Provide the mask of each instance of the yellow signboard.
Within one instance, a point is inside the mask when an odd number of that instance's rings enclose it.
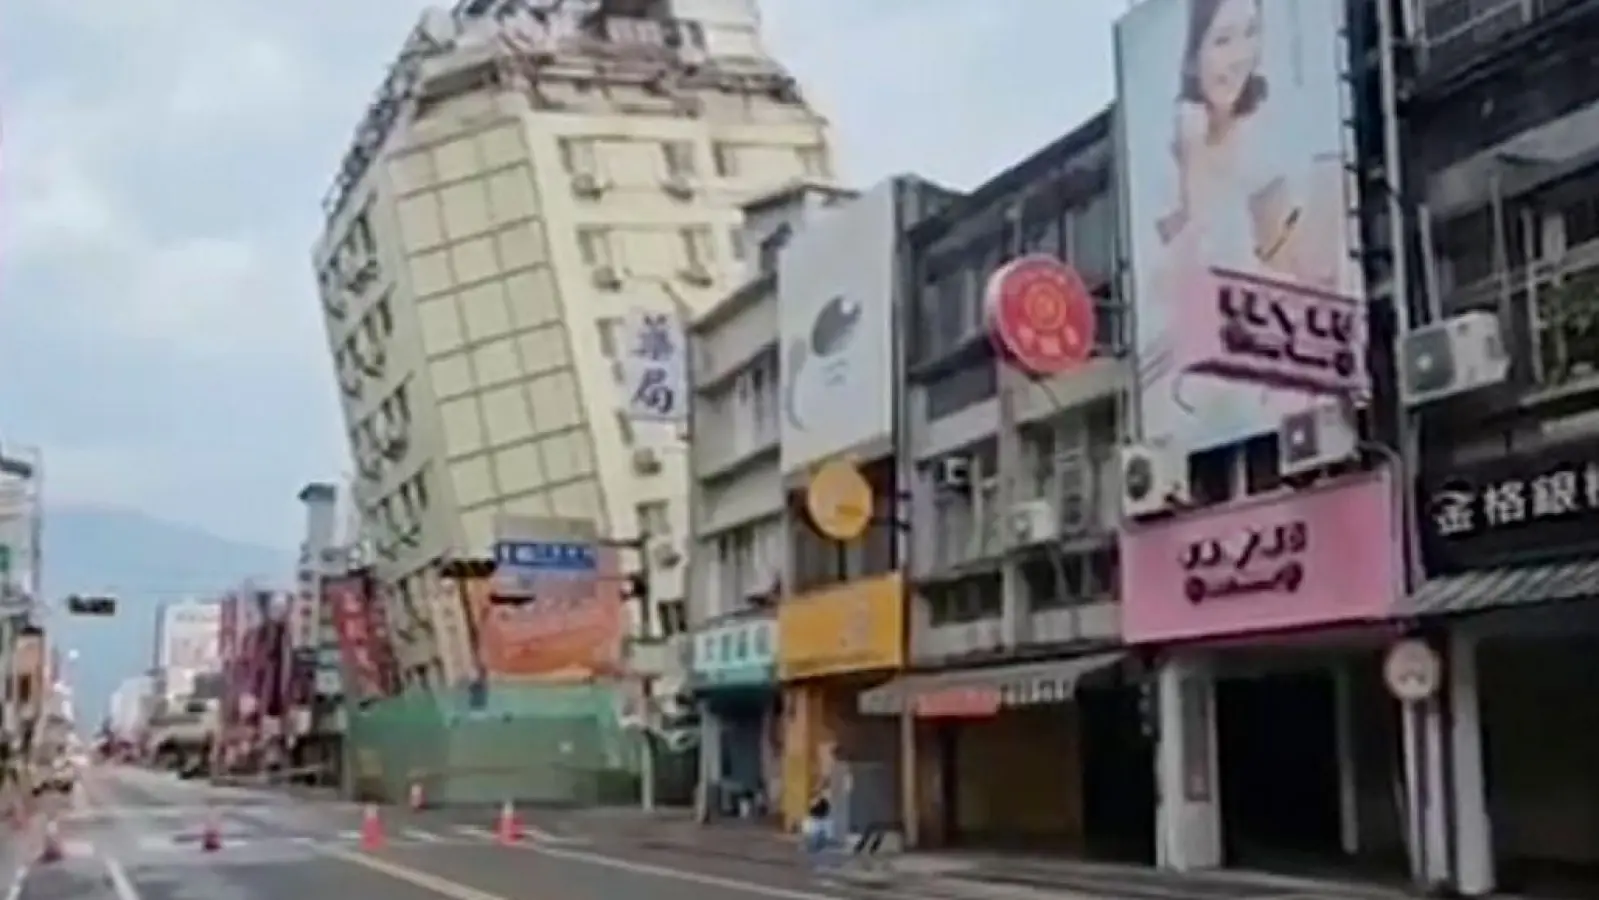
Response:
[[[901,668],[904,660],[903,622],[904,616],[902,577],[895,573],[805,594],[785,601],[778,608],[779,677],[786,681],[857,672]]]
[[[861,536],[870,524],[874,506],[871,486],[854,463],[846,460],[834,460],[822,466],[815,474],[809,484],[806,494],[807,510],[812,523],[821,535],[836,541],[851,541]]]

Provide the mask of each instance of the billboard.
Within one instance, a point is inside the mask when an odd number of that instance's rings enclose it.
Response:
[[[221,656],[220,644],[222,611],[219,603],[191,601],[163,606],[160,625],[160,667],[171,670],[180,670],[191,675],[197,672],[214,670],[220,666]]]
[[[681,318],[674,313],[632,309],[623,320],[619,366],[624,407],[627,417],[635,421],[681,424],[687,422],[687,340]]]
[[[782,251],[778,268],[781,403],[780,424],[782,470],[785,474],[807,469],[825,460],[887,438],[891,431],[894,367],[893,300],[896,281],[897,181],[882,182],[853,201],[809,214],[811,218],[796,231]]]
[[[586,565],[565,564],[542,579],[531,600],[519,604],[494,601],[494,582],[486,577],[466,581],[466,596],[475,629],[476,664],[491,679],[525,679],[555,681],[580,681],[617,675],[623,668],[623,643],[626,625],[619,554],[613,547],[591,547]]]
[[[1350,140],[1346,125],[1344,3],[1309,0],[1144,0],[1117,23],[1116,38],[1127,246],[1136,308],[1135,327],[1143,440],[1186,452],[1209,449],[1277,430],[1283,416],[1308,410],[1322,394],[1364,397],[1370,386],[1365,364],[1366,309],[1355,227],[1355,187],[1344,163]]]
[[[371,608],[373,599],[369,578],[361,574],[325,577],[322,582],[323,596],[329,607],[337,634],[343,664],[345,693],[355,702],[378,698],[386,694],[385,665],[381,644],[383,637],[375,631]]]

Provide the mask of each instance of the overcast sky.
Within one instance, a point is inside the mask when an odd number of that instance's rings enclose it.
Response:
[[[296,491],[307,480],[337,476],[346,466],[336,399],[308,258],[320,224],[319,202],[368,98],[424,3],[419,0],[209,0],[12,0],[0,17],[0,440],[43,445],[49,457],[47,491],[57,500],[129,506],[228,536],[288,547],[300,540]],[[834,123],[845,177],[860,183],[910,170],[959,187],[972,186],[1081,122],[1109,99],[1112,88],[1110,26],[1126,0],[762,0],[768,42]]]

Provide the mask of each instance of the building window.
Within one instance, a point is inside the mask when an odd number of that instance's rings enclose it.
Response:
[[[669,503],[662,501],[654,501],[646,503],[639,504],[636,509],[641,534],[655,536],[664,536],[672,533]]]
[[[740,173],[738,162],[738,148],[734,145],[719,142],[713,145],[713,155],[716,174],[721,177],[737,177]]]
[[[679,235],[683,245],[686,268],[709,268],[714,260],[713,236],[711,228],[704,225],[680,229]]]
[[[622,322],[620,318],[612,317],[600,319],[597,325],[601,350],[604,356],[614,359],[618,356],[619,336]]]
[[[386,337],[392,334],[394,326],[391,304],[389,299],[386,295],[375,305],[373,314],[376,321],[376,326],[380,335]]]
[[[759,249],[759,268],[762,273],[776,273],[778,266],[778,261],[782,250],[791,235],[791,227],[785,223],[775,228],[772,233],[762,240]]]
[[[667,173],[671,176],[690,177],[696,173],[696,165],[693,143],[686,141],[671,141],[662,145],[663,157]]]
[[[747,257],[747,249],[745,239],[745,233],[743,227],[736,227],[729,230],[729,245],[731,258],[737,261],[744,261]]]
[[[831,177],[831,167],[826,148],[822,144],[798,148],[797,152],[802,172],[807,176],[818,177]]]
[[[614,266],[610,230],[603,228],[585,228],[578,232],[577,239],[581,255],[585,263],[592,266]]]
[[[634,444],[635,440],[635,436],[631,421],[625,411],[617,411],[617,418],[618,427],[622,442],[626,445],[630,446]]]
[[[661,601],[656,607],[663,636],[668,637],[687,632],[688,628],[687,610],[685,601],[681,600]]]
[[[569,138],[561,140],[559,144],[562,164],[568,174],[586,174],[593,175],[598,173],[598,157],[596,143],[593,139],[581,139]]]

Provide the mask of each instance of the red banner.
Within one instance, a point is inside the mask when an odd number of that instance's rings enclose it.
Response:
[[[230,594],[219,601],[218,648],[222,681],[221,716],[224,725],[233,725],[237,719],[237,699],[239,695],[240,663],[240,614],[238,597]]]
[[[322,588],[324,600],[331,612],[342,656],[346,698],[357,702],[384,696],[387,688],[383,647],[386,643],[381,634],[375,632],[373,606],[369,580],[364,574],[324,578]]]

